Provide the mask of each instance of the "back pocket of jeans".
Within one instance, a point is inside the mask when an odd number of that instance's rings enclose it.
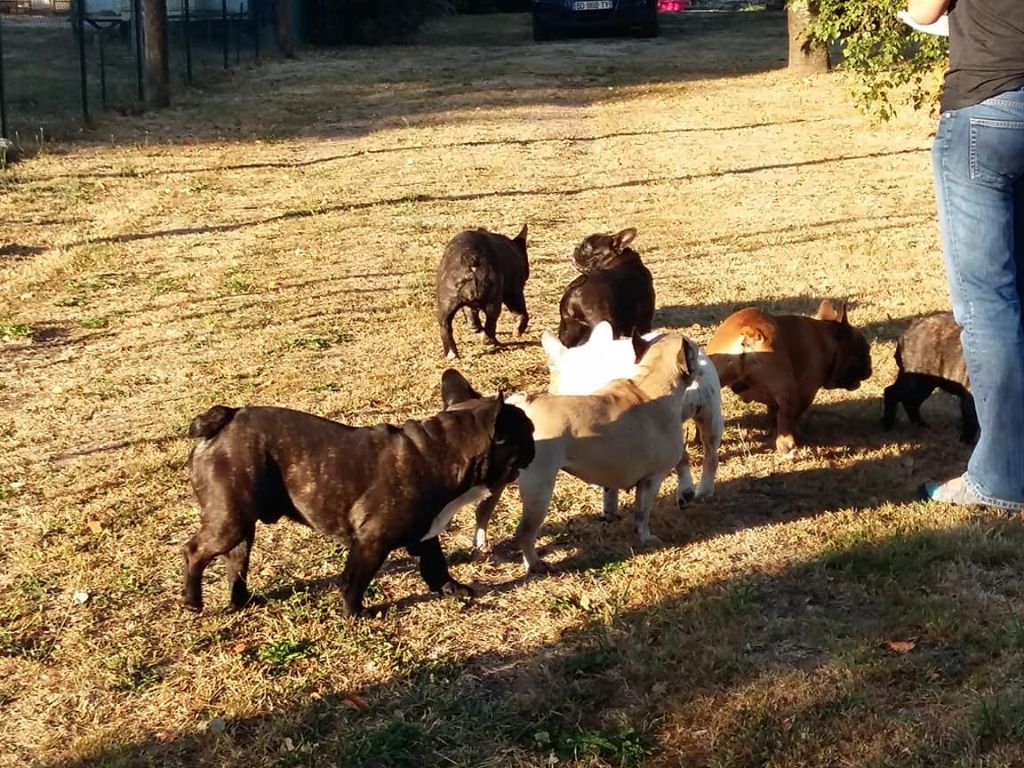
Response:
[[[997,185],[1012,183],[1024,175],[1024,121],[1016,121],[971,117],[970,122],[970,179],[983,181]]]

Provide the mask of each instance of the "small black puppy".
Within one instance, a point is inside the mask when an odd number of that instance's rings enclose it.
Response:
[[[920,426],[926,426],[920,415],[920,405],[938,388],[956,396],[960,399],[962,419],[961,441],[970,444],[977,438],[979,426],[960,339],[961,328],[948,311],[915,320],[897,342],[896,359],[899,371],[896,381],[884,390],[884,427],[889,430],[895,424],[897,404],[902,403],[911,421]]]
[[[655,301],[655,295],[651,273],[643,264],[638,254],[628,246],[638,234],[636,229],[628,228],[614,235],[594,234],[585,238],[573,253],[573,263],[582,274],[570,283],[560,302],[560,320],[558,338],[565,347],[573,347],[585,342],[594,326],[601,321],[608,321],[612,326],[615,338],[632,336],[636,332],[643,335],[651,330]]]
[[[529,318],[525,303],[524,288],[529,275],[526,240],[528,229],[525,224],[520,233],[513,239],[481,229],[462,231],[447,244],[437,271],[436,286],[438,317],[444,353],[450,359],[460,356],[452,334],[452,322],[457,311],[462,307],[467,320],[475,332],[484,334],[491,345],[500,346],[495,334],[502,304],[519,317],[518,334],[522,335],[527,327]],[[479,314],[481,310],[486,317],[482,327]]]
[[[350,548],[342,576],[346,614],[355,616],[362,611],[364,591],[391,551],[403,547],[419,559],[420,572],[431,591],[470,596],[473,590],[452,579],[438,537],[461,506],[478,501],[513,480],[534,458],[533,424],[521,409],[505,404],[502,397],[482,398],[457,371],[449,369],[442,375],[441,388],[446,410],[426,420],[357,428],[298,411],[267,407],[230,408],[218,405],[192,420],[188,435],[198,439],[191,453],[191,481],[201,508],[201,528],[185,547],[184,606],[202,611],[202,571],[217,555],[226,555],[232,607],[241,608],[251,599],[245,580],[257,521],[269,524],[285,517],[347,541]]]

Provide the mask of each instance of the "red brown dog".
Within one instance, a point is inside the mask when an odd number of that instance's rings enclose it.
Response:
[[[770,416],[777,419],[776,449],[780,453],[791,456],[795,451],[794,431],[801,416],[810,406],[820,388],[854,390],[871,375],[870,347],[863,334],[849,324],[845,304],[838,310],[827,300],[822,302],[815,316],[772,315],[758,308],[748,308],[735,312],[722,323],[707,346],[707,353],[713,362],[724,387],[729,387],[745,402],[759,402],[768,406]]]

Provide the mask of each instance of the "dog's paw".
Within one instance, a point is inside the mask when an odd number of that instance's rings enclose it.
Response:
[[[644,548],[652,549],[664,546],[664,542],[658,537],[654,535],[648,535],[648,536],[640,539],[640,545]]]
[[[537,560],[533,565],[527,565],[527,575],[532,576],[550,575],[554,573],[555,571],[554,567],[542,560]]]
[[[451,349],[446,355],[446,359],[450,360],[454,360],[459,358],[458,353]]]
[[[182,609],[194,614],[201,614],[203,611],[203,607],[202,603],[198,603],[185,601],[181,601],[180,606]]]
[[[687,489],[682,489],[677,492],[677,506],[682,509],[695,499],[697,495],[691,487]]]
[[[451,596],[470,599],[476,596],[475,591],[469,586],[452,580],[445,583],[442,587],[441,594],[445,596]]]
[[[780,458],[789,459],[795,458],[797,454],[797,447],[795,441],[792,436],[788,435],[780,436],[776,439],[776,451],[780,456]]]

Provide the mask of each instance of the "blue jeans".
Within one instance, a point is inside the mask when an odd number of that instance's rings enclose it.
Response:
[[[1024,508],[1024,326],[1022,322],[1022,299],[1024,295],[1024,89],[1008,92],[976,105],[942,113],[932,151],[940,226],[953,313],[962,330],[961,339],[981,429],[980,438],[969,461],[965,478],[969,488],[991,505],[1011,509]]]

